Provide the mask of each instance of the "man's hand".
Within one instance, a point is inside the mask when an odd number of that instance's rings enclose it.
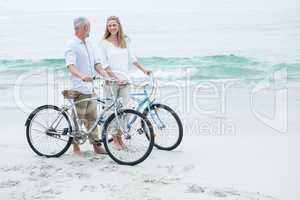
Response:
[[[81,80],[84,82],[92,82],[93,80],[93,78],[88,76],[85,76],[81,77]]]
[[[152,74],[152,71],[147,69],[146,70],[145,68],[144,73],[149,76],[150,75]]]

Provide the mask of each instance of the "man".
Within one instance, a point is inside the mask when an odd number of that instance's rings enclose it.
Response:
[[[73,86],[73,90],[78,92],[79,96],[74,98],[74,101],[78,101],[82,99],[89,98],[93,96],[93,92],[92,83],[95,70],[101,75],[105,78],[110,78],[103,69],[99,61],[96,57],[92,46],[90,42],[85,39],[89,37],[90,29],[90,22],[85,17],[79,17],[73,20],[75,34],[73,38],[69,41],[68,47],[65,53],[65,61],[68,68],[71,74],[71,81]],[[97,106],[95,102],[91,101],[87,101],[76,104],[76,109],[79,119],[82,120],[86,128],[90,129],[97,117]],[[89,135],[89,141],[93,146],[94,152],[97,154],[104,154],[106,153],[99,142],[98,131],[97,126]],[[75,154],[80,154],[80,146],[75,141],[73,144],[73,150]]]

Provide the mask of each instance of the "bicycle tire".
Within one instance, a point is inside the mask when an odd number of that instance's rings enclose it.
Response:
[[[54,157],[58,157],[64,154],[69,148],[72,143],[73,139],[72,137],[69,137],[66,142],[65,146],[60,150],[58,152],[49,154],[44,152],[41,152],[36,146],[32,140],[31,133],[32,130],[31,129],[33,123],[32,123],[35,118],[40,112],[48,109],[58,111],[56,112],[60,112],[61,111],[59,107],[52,105],[44,105],[37,108],[31,113],[27,119],[25,124],[26,126],[26,135],[27,141],[30,147],[37,155],[42,156],[49,157],[47,158]],[[63,112],[62,111],[62,115],[65,120],[66,120],[68,127],[66,127],[70,133],[72,130],[71,124],[69,119],[67,115]]]

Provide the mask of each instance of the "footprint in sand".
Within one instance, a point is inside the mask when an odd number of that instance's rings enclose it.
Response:
[[[211,190],[209,194],[215,197],[227,197],[227,195],[224,191],[218,190],[213,190],[212,192]]]
[[[188,165],[184,166],[183,171],[184,172],[189,172],[195,169],[195,166],[191,164],[192,165]]]
[[[40,190],[36,192],[37,193],[30,196],[32,197],[28,199],[42,199],[40,200],[48,199],[52,199],[61,194],[62,194],[62,192],[58,190],[51,188],[44,188],[40,189]]]
[[[0,182],[0,188],[10,188],[18,186],[20,183],[20,181],[16,180],[6,180],[8,181],[4,181]]]
[[[80,190],[80,192],[97,192],[98,189],[99,188],[94,185],[84,185]]]
[[[43,194],[58,195],[62,193],[61,191],[56,190],[52,188],[46,188],[42,190],[41,191],[42,195]]]
[[[102,156],[103,157],[93,157],[88,160],[93,163],[97,162],[101,162],[106,158]]]
[[[3,173],[10,172],[14,172],[21,171],[23,168],[24,167],[20,165],[17,165],[13,166],[3,166],[0,168],[0,172],[5,172]]]
[[[19,193],[13,192],[11,193],[10,194],[10,199],[13,200],[27,200],[28,199],[26,194],[25,192]],[[30,198],[29,199],[33,199],[31,198]]]
[[[91,177],[91,175],[87,173],[82,172],[78,172],[74,174],[76,175],[75,176],[80,179],[87,179]]]
[[[187,186],[186,192],[191,193],[204,193],[210,196],[216,197],[218,198],[242,200],[279,200],[269,195],[264,195],[258,192],[244,192],[229,188],[225,189],[221,189],[213,188],[202,187],[196,184],[192,184]]]
[[[146,178],[142,181],[145,183],[152,184],[160,184],[165,185],[177,183],[180,181],[180,178],[176,177],[171,177],[173,178]]]
[[[146,197],[146,200],[162,200],[162,198],[158,197]]]
[[[241,195],[238,191],[234,190],[224,190],[224,192],[230,196],[241,196]]]
[[[109,190],[107,191],[112,192],[116,192],[120,191],[120,187],[119,186],[114,184],[108,184],[110,183],[106,184],[103,184],[103,183],[99,185],[99,189]]]
[[[205,188],[197,185],[195,184],[193,184],[189,186],[188,187],[186,190],[186,192],[191,193],[204,193],[205,192]]]
[[[278,200],[278,199],[269,195],[265,195],[260,193],[261,192],[238,192],[240,193],[240,197],[238,197],[243,199],[241,200],[259,200],[257,199],[262,200]]]
[[[264,195],[258,192],[243,192],[235,190],[229,189],[230,190],[226,189],[222,190],[218,189],[213,189],[215,190],[211,190],[208,194],[215,197],[224,198],[229,197],[234,199],[245,200],[277,200],[277,199],[271,196]]]
[[[82,172],[69,172],[65,174],[67,175],[67,177],[71,178],[86,179],[90,178],[91,176],[90,174]]]
[[[86,162],[82,161],[72,161],[67,164],[71,165],[73,167],[80,167],[86,165]]]
[[[49,170],[55,168],[55,166],[48,164],[43,164],[41,165],[40,166],[40,170]]]
[[[115,165],[108,164],[110,165],[105,165],[100,167],[99,170],[99,171],[108,172],[114,172],[118,170],[119,168],[119,166],[114,164]]]
[[[173,165],[158,165],[157,168],[161,168],[166,169],[169,174],[173,173],[174,171],[175,166]]]

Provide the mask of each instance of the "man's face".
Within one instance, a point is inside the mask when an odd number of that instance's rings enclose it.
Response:
[[[89,37],[90,31],[90,24],[88,21],[86,25],[84,25],[84,29],[85,37]]]

